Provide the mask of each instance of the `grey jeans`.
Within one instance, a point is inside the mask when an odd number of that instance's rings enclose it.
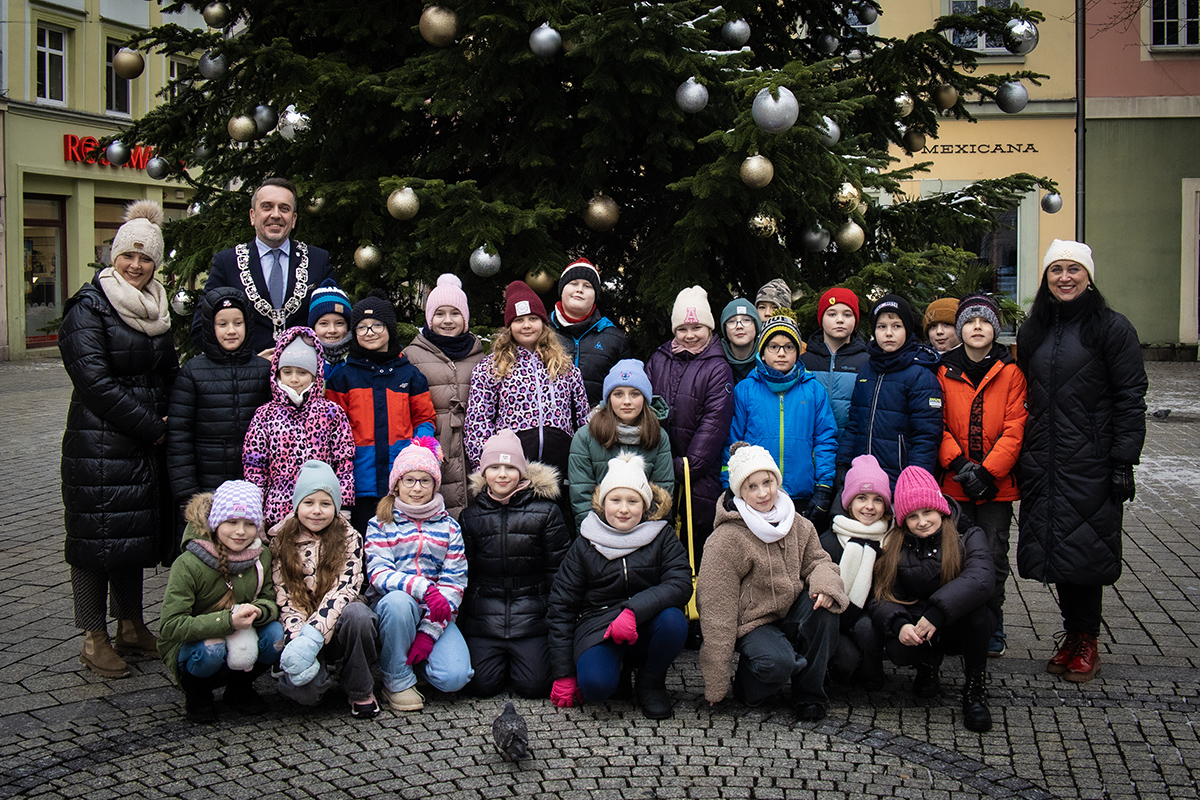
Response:
[[[374,680],[371,669],[378,659],[378,640],[376,614],[364,603],[357,600],[344,608],[338,617],[332,638],[319,653],[318,658],[320,666],[316,677],[304,686],[294,686],[286,672],[278,675],[278,692],[302,705],[315,706],[333,686],[340,683],[351,702],[363,702],[374,693]]]
[[[795,602],[783,620],[754,629],[738,640],[735,647],[740,656],[734,682],[735,695],[749,706],[759,706],[791,681],[793,689],[793,702],[797,704],[827,702],[824,684],[827,666],[838,640],[838,616],[826,609],[814,609],[812,598],[805,591]]]

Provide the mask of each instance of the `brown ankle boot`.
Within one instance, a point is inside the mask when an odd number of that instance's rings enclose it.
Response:
[[[114,643],[114,650],[121,655],[133,655],[149,657],[158,657],[157,643],[158,639],[150,631],[142,620],[119,620],[117,633]]]
[[[80,657],[80,661],[85,667],[106,678],[121,678],[130,675],[126,662],[112,649],[106,630],[86,632],[84,644]]]

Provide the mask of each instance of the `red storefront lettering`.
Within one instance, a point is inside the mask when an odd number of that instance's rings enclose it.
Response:
[[[80,137],[74,134],[63,134],[63,153],[64,161],[106,166],[114,166],[108,161],[105,150],[99,146],[99,140],[91,136]],[[129,161],[123,167],[138,169],[144,169],[149,159],[155,154],[152,147],[138,145],[133,147]]]

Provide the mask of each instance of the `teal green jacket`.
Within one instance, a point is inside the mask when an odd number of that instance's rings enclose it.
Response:
[[[635,453],[643,458],[648,479],[651,483],[661,487],[670,495],[674,494],[674,469],[669,437],[664,429],[657,450],[652,452],[633,446],[621,445],[608,449],[603,448],[591,435],[589,426],[585,425],[575,433],[570,451],[568,466],[569,496],[572,505],[577,530],[592,509],[592,493],[607,474],[609,460],[624,452]]]

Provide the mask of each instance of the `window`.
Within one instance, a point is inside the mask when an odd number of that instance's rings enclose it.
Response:
[[[1173,46],[1200,46],[1200,0],[1151,0],[1150,6],[1151,24],[1151,45],[1168,47]]]
[[[953,31],[952,40],[956,45],[970,49],[978,50],[984,53],[1002,53],[1007,54],[1009,52],[1000,38],[996,36],[987,36],[973,32],[965,32]],[[958,15],[974,15],[980,6],[995,8],[1006,8],[1011,4],[1011,0],[951,0],[950,5],[951,14]]]
[[[66,280],[65,249],[66,235],[65,198],[39,195],[24,195],[23,255],[24,259],[25,313],[25,338],[27,347],[55,345],[58,335],[47,329],[54,320],[61,318]]]
[[[991,280],[985,280],[980,289],[996,296],[1005,295],[1015,302],[1019,302],[1017,277],[1018,257],[1018,210],[1014,207],[1000,214],[998,222],[1002,227],[998,230],[985,234],[973,243],[969,243],[965,249],[978,253],[980,260],[992,268]],[[999,333],[1004,334],[1015,333],[1012,323],[1007,323]]]
[[[36,96],[39,101],[47,103],[66,104],[66,87],[65,83],[67,34],[64,30],[39,24],[37,28],[36,41]]]
[[[190,62],[179,58],[169,58],[169,86],[170,98],[173,99],[177,96],[177,82],[181,81],[186,70],[190,66]]]
[[[126,115],[130,114],[130,81],[117,75],[113,65],[113,59],[121,48],[121,43],[115,40],[109,39],[107,43],[106,72],[106,111]]]

